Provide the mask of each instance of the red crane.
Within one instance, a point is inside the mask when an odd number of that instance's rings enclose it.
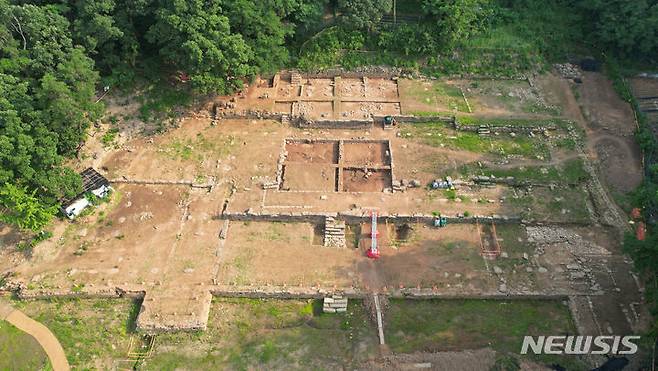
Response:
[[[377,219],[377,211],[371,211],[371,247],[367,250],[366,254],[369,258],[373,259],[377,259],[381,256],[378,248],[378,242]]]

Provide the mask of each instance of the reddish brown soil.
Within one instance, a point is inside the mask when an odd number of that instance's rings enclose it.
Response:
[[[319,163],[324,163],[333,164],[337,163],[338,157],[338,142],[314,142],[310,143],[286,143],[287,159],[286,157],[287,162]]]
[[[343,185],[343,191],[348,192],[381,192],[386,188],[391,188],[391,182],[392,180],[390,170],[368,170],[368,174],[364,173],[363,169],[345,169],[343,172],[344,176]]]
[[[282,190],[299,191],[322,191],[331,192],[335,191],[336,183],[337,170],[334,165],[318,164],[291,163],[284,166],[284,175],[283,179]]]
[[[343,163],[347,165],[353,165],[357,166],[364,165],[390,165],[391,161],[388,152],[388,144],[384,142],[380,143],[366,142],[356,143],[344,142]]]

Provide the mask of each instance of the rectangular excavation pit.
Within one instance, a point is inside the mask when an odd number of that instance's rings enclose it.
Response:
[[[275,104],[274,109],[275,113],[280,113],[290,115],[292,114],[292,103],[290,102],[275,102]]]
[[[343,145],[343,156],[342,160],[345,165],[364,166],[386,166],[391,164],[389,145],[388,141],[365,141],[351,142],[345,141]]]
[[[286,141],[286,148],[287,156],[286,161],[289,162],[312,163],[317,163],[338,164],[338,141],[311,141],[307,142],[297,141]]]
[[[399,97],[398,86],[397,82],[392,80],[386,79],[368,78],[366,85],[366,97],[373,99],[385,99],[393,101],[399,101]]]
[[[392,189],[393,176],[392,171],[392,157],[389,140],[342,140],[322,139],[318,140],[292,139],[285,139],[283,153],[280,157],[280,165],[281,173],[277,174],[280,184],[280,191],[335,192],[381,192]]]
[[[366,89],[364,84],[361,79],[341,79],[338,85],[338,89],[341,97],[346,98],[366,98]]]
[[[336,191],[337,168],[332,164],[291,163],[284,166],[283,173],[283,180],[281,189],[287,191],[317,191],[332,192]]]
[[[303,88],[302,99],[325,99],[329,100],[333,99],[334,95],[334,84],[333,80],[329,79],[308,79],[306,83]]]
[[[343,187],[342,191],[347,192],[382,192],[386,189],[392,189],[392,175],[390,169],[375,169],[353,168],[344,168],[342,172],[343,174]]]
[[[342,119],[366,119],[372,116],[385,116],[389,115],[396,116],[401,114],[400,104],[397,102],[342,102],[341,107],[341,111],[338,116]]]
[[[301,87],[299,86],[292,85],[288,82],[281,81],[278,86],[276,91],[276,95],[277,99],[288,99],[299,98],[301,91]]]
[[[301,116],[306,117],[312,119],[324,119],[333,117],[333,101],[302,101],[298,103],[293,103],[293,114],[296,116]]]

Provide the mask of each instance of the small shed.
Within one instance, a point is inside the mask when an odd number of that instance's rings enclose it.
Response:
[[[61,208],[63,213],[70,219],[73,219],[81,213],[85,208],[91,204],[90,200],[86,196],[90,193],[99,198],[106,198],[112,188],[108,180],[94,169],[90,167],[81,172],[83,187],[83,191],[72,199],[64,201]]]

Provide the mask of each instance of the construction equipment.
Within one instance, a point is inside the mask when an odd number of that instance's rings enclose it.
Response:
[[[393,129],[396,125],[397,127],[397,122],[395,118],[394,117],[389,115],[384,117],[384,124],[383,128],[386,129]]]
[[[366,254],[369,258],[373,259],[377,259],[381,256],[378,248],[378,239],[377,220],[377,216],[378,216],[376,211],[371,211],[371,247],[367,250]]]

